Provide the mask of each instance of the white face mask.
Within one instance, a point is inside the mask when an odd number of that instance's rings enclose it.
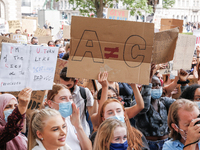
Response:
[[[175,125],[178,129],[184,133],[184,135],[182,135],[179,131],[179,133],[185,142],[187,138],[187,132],[185,132],[185,131],[181,129],[175,124]]]

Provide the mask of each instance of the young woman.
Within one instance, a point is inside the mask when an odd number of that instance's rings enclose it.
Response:
[[[25,115],[30,99],[32,90],[30,88],[26,88],[20,92],[18,96],[18,103],[17,101],[17,100],[13,95],[9,94],[4,94],[0,95],[0,149],[7,150],[27,150],[27,140],[25,136],[24,136],[20,133],[23,128],[23,123],[25,119]]]
[[[67,126],[67,130],[68,132],[66,138],[66,143],[72,148],[70,149],[81,150],[91,150],[92,148],[91,142],[85,133],[82,126],[81,125],[80,120],[79,109],[77,109],[75,104],[73,102],[72,96],[70,91],[67,86],[59,84],[54,84],[52,90],[49,90],[47,95],[47,99],[49,107],[55,109],[59,111],[63,118],[65,118],[65,121]],[[71,114],[72,112],[72,116]]]
[[[109,150],[107,149],[114,150],[127,150],[128,146],[127,139],[127,129],[126,124],[116,119],[108,119],[102,123],[99,127],[98,132],[97,130],[97,135],[95,140],[93,150]]]
[[[48,149],[55,150],[71,150],[71,148],[67,145],[65,141],[66,139],[67,128],[66,124],[64,120],[58,111],[53,109],[47,108],[48,109],[36,110],[34,111],[31,117],[29,129],[29,143],[28,150],[50,150]]]

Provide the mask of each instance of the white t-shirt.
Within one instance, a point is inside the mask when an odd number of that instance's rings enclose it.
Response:
[[[65,118],[65,121],[67,125],[67,133],[66,142],[68,146],[69,144],[69,147],[73,150],[81,150],[80,142],[79,141],[76,134],[77,133],[74,126],[71,124],[70,117],[66,117],[68,118]]]
[[[86,119],[85,110],[85,104],[84,100],[81,95],[80,91],[80,87],[76,85],[75,88],[75,89],[72,94],[73,100],[77,107],[79,108],[80,116],[81,126],[82,124],[83,129],[88,137],[89,137],[90,133],[90,130],[89,125]],[[87,101],[86,106],[93,106],[94,100],[94,99],[89,89],[87,88],[85,88],[86,95]]]

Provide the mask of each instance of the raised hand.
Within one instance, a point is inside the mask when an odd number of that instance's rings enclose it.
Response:
[[[108,79],[108,75],[107,71],[104,71],[102,74],[101,71],[98,75],[98,81],[102,86],[103,87],[107,87],[108,86],[108,82],[107,77]]]

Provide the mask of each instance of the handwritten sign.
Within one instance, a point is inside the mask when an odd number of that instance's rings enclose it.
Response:
[[[155,33],[154,38],[154,44],[152,58],[152,63],[158,64],[163,63],[165,63],[169,61],[173,60],[174,52],[176,47],[176,43],[178,36],[178,32],[179,32],[178,28],[173,28],[175,29],[172,29]]]
[[[107,17],[108,19],[121,20],[128,20],[129,12],[128,10],[122,10],[116,9],[108,8],[107,13]]]
[[[192,61],[195,48],[196,36],[192,35],[179,34],[176,46],[173,62],[173,70],[180,70],[178,69],[190,70],[191,68],[191,63]]]
[[[0,51],[1,53],[2,46],[2,42],[9,43],[17,43],[17,41],[15,40],[11,40],[11,39],[4,36],[0,36]]]
[[[56,69],[54,79],[54,83],[60,83],[60,74],[61,70],[65,67],[67,67],[68,61],[66,60],[61,59],[57,59]]]
[[[193,35],[197,36],[196,37],[196,42],[195,46],[200,46],[200,30],[193,30]]]
[[[4,33],[2,34],[8,33],[8,29],[6,28],[6,24],[0,24],[0,33]]]
[[[55,71],[56,61],[57,60],[58,48],[54,47],[49,47],[30,45],[13,44],[9,43],[3,43],[2,46],[2,50],[0,66],[0,72],[1,70],[0,79],[0,90],[1,92],[12,91],[18,91],[24,89],[25,87],[29,87],[33,89],[34,90],[47,90],[52,88]]]
[[[63,25],[63,38],[66,39],[71,39],[70,30],[71,32],[71,26],[67,25]]]
[[[38,37],[39,36],[46,36],[47,32],[46,29],[37,28],[35,32],[34,36]]]
[[[11,34],[11,38],[12,40],[16,40],[17,42],[18,43],[23,44],[27,44],[27,36],[26,35],[16,34]]]
[[[14,33],[15,33],[16,29],[21,29],[21,25],[19,20],[11,20],[13,21],[8,21],[9,27],[9,32]]]
[[[38,36],[37,39],[38,37],[39,45],[46,43],[44,44],[46,44],[50,41],[52,40],[52,36]]]
[[[61,30],[54,36],[55,40],[62,39],[63,35],[63,31]]]
[[[22,19],[22,31],[24,32],[26,29],[27,33],[32,34],[33,34],[37,27],[37,20],[31,19]]]
[[[84,78],[89,79],[96,79],[99,72],[104,70],[109,72],[108,81],[114,81],[132,83],[149,84],[150,65],[153,46],[154,32],[154,24],[128,21],[113,20],[107,19],[90,18],[74,16],[72,18],[71,33],[72,37],[69,62],[67,74],[68,77]]]
[[[182,33],[183,29],[183,20],[175,19],[161,19],[161,26],[160,31],[162,31],[174,28],[178,27],[179,29],[179,33]]]

